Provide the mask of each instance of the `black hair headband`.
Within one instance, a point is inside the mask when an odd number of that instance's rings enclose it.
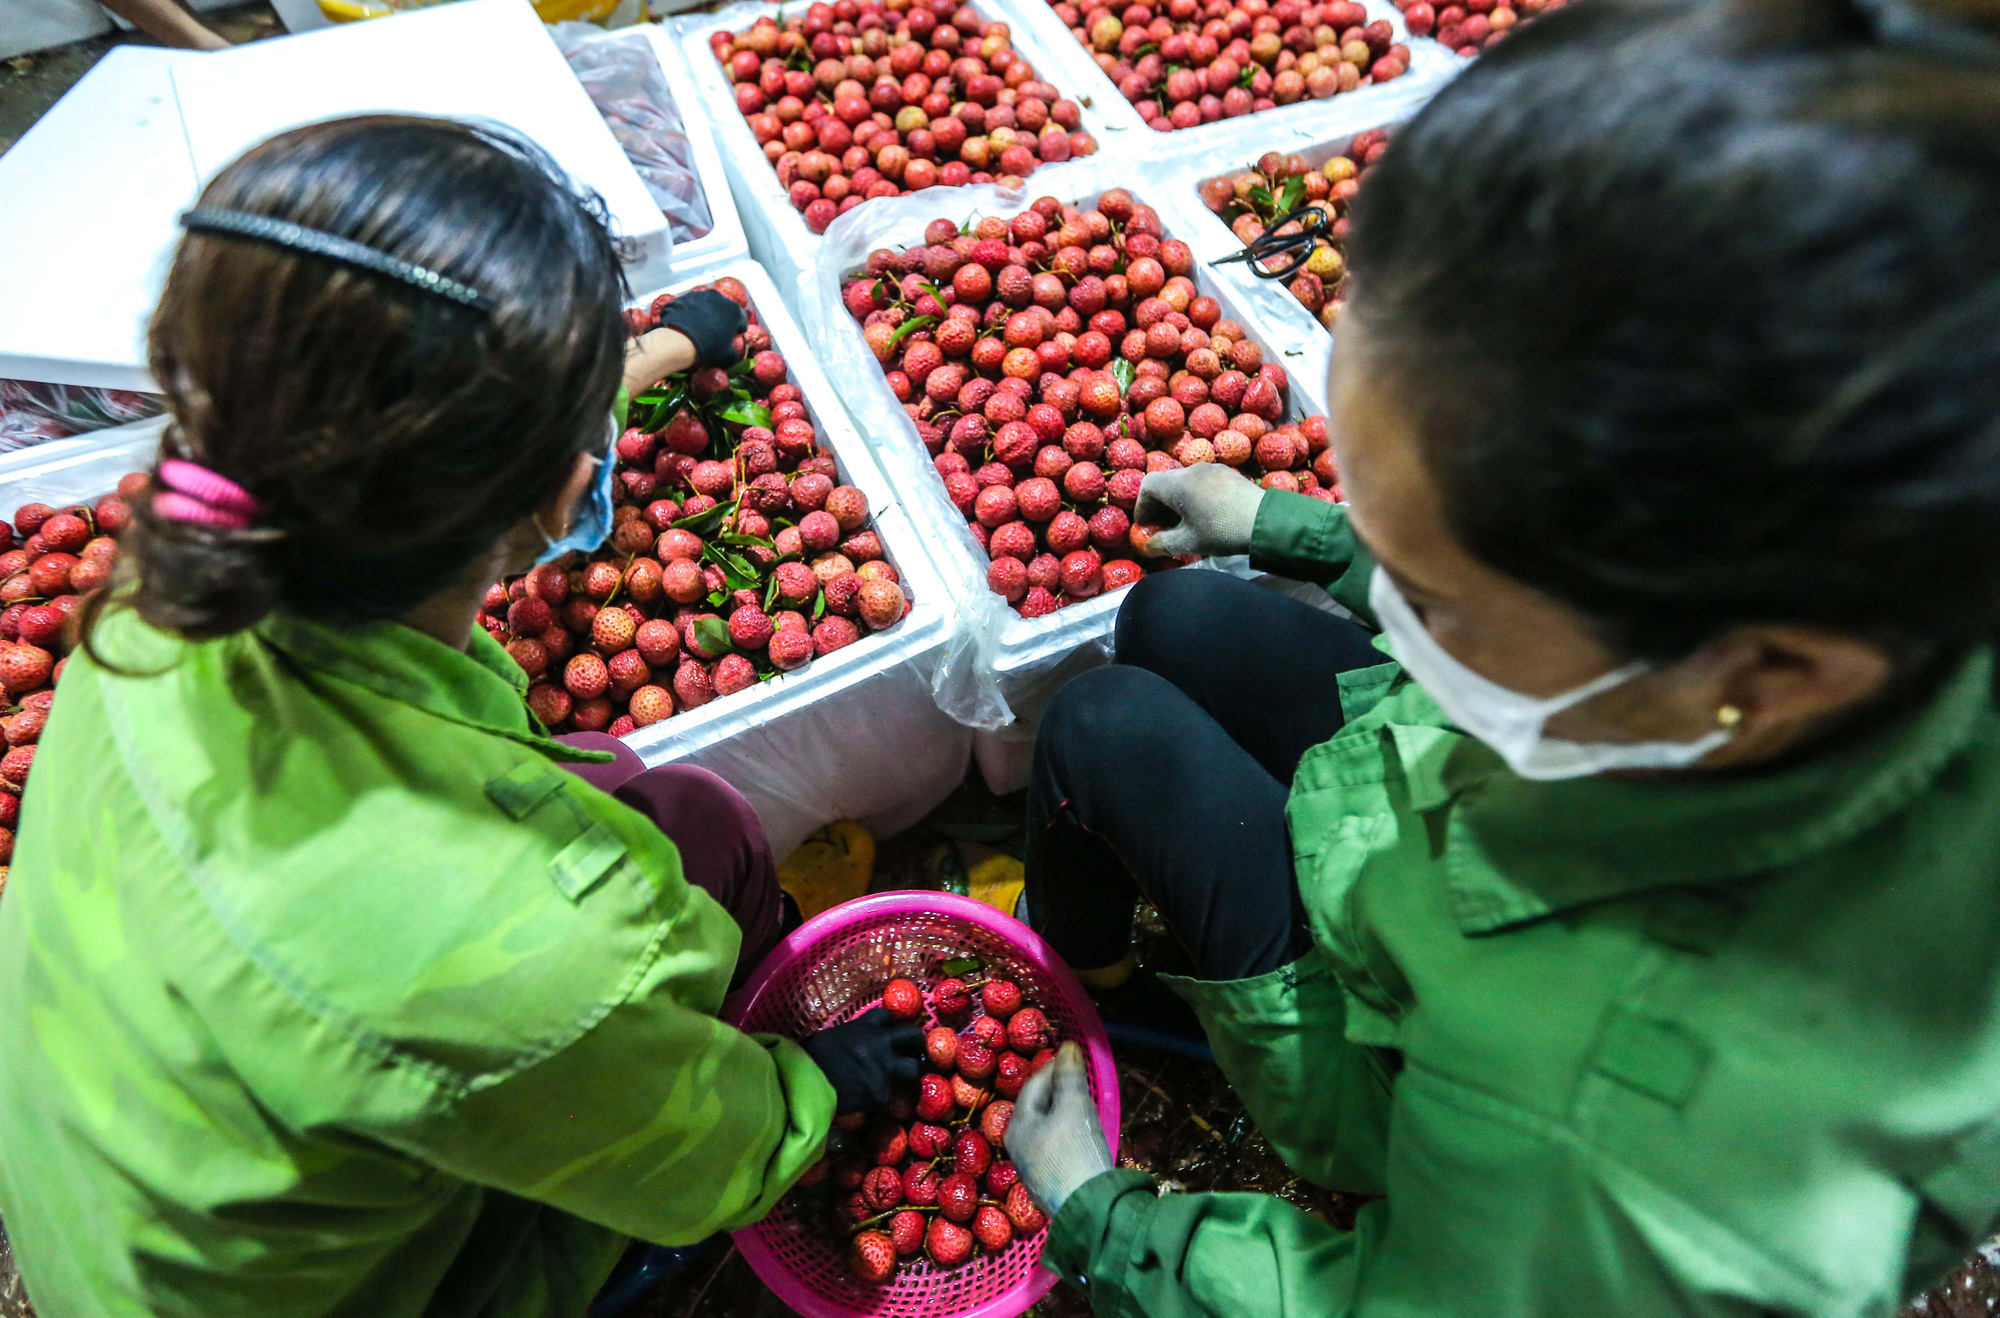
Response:
[[[193,209],[180,216],[181,226],[189,231],[218,233],[271,244],[314,255],[381,275],[488,315],[494,310],[490,301],[474,288],[429,269],[402,260],[357,241],[268,216],[226,209]]]

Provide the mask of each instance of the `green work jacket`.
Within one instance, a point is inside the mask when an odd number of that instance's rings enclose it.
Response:
[[[1990,654],[1978,653],[1907,719],[1787,767],[1751,774],[1529,783],[1446,722],[1435,703],[1391,663],[1343,676],[1344,730],[1302,758],[1287,810],[1297,873],[1316,948],[1302,961],[1252,981],[1181,984],[1250,1112],[1296,1173],[1329,1188],[1380,1193],[1347,1234],[1270,1196],[1163,1193],[1141,1172],[1117,1169],[1092,1180],[1063,1205],[1045,1258],[1088,1291],[1097,1316],[1508,1318],[1886,1314],[1991,1233],[2000,1214],[2000,739]],[[1259,508],[1252,562],[1322,584],[1360,613],[1371,568],[1338,507],[1275,493]]]
[[[682,877],[676,850],[651,822],[555,763],[585,757],[550,740],[524,709],[521,672],[481,630],[463,652],[391,622],[343,631],[276,614],[250,632],[198,645],[172,641],[123,613],[106,620],[99,647],[111,662],[157,675],[118,676],[81,655],[71,659],[31,777],[10,884],[0,905],[0,1208],[34,1300],[45,1317],[580,1315],[629,1237],[683,1243],[760,1218],[821,1150],[834,1105],[828,1082],[794,1043],[742,1033],[716,1020],[740,942],[730,916]]]

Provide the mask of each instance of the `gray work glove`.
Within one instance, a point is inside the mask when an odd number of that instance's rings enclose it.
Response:
[[[1114,1167],[1095,1103],[1091,1097],[1084,1055],[1080,1047],[1073,1042],[1063,1044],[1054,1061],[1032,1076],[1020,1092],[1004,1137],[1005,1147],[1029,1193],[1053,1221],[1068,1197],[1085,1183]]]
[[[1152,556],[1202,555],[1207,556],[1248,554],[1258,509],[1266,491],[1229,467],[1214,463],[1200,463],[1187,467],[1145,476],[1132,516],[1134,524],[1167,527],[1152,534],[1143,551]]]

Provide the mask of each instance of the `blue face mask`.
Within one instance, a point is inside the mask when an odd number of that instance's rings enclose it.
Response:
[[[587,552],[597,549],[608,537],[612,529],[615,464],[611,451],[618,434],[615,416],[607,419],[609,435],[604,452],[597,457],[597,479],[580,500],[569,533],[559,540],[552,540],[536,561],[537,565],[548,563],[573,550]]]

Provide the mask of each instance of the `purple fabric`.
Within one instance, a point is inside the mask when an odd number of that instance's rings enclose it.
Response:
[[[561,735],[560,742],[582,749],[612,752],[618,759],[608,764],[567,763],[563,766],[651,819],[678,849],[685,879],[709,894],[734,918],[743,935],[735,979],[740,983],[782,936],[783,910],[774,857],[760,823],[748,801],[721,777],[696,766],[673,764],[647,768],[638,755],[618,739],[602,732],[580,732]]]

